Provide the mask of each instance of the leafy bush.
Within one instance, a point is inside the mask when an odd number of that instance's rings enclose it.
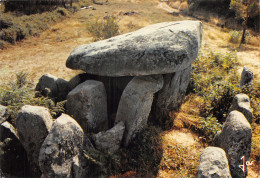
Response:
[[[194,63],[192,67],[190,90],[192,90],[204,99],[204,108],[201,112],[201,116],[206,118],[210,116],[217,117],[218,121],[223,122],[230,106],[234,96],[239,92],[239,78],[237,72],[237,57],[235,53],[227,53],[223,54],[210,52],[209,54],[204,54],[200,53],[197,59]]]
[[[0,40],[0,49],[4,49],[6,46],[6,42],[2,40]]]
[[[215,117],[208,117],[206,118],[200,118],[200,124],[199,128],[202,133],[206,138],[207,142],[212,142],[214,137],[217,132],[221,130],[222,126]]]
[[[237,44],[240,42],[242,35],[242,31],[230,31],[229,33],[230,37],[229,42]],[[249,32],[247,30],[245,34],[246,40],[246,42],[247,44],[251,36]]]
[[[92,24],[88,24],[87,26],[87,30],[94,36],[95,40],[95,41],[100,40],[106,39],[117,35],[119,34],[119,27],[118,25],[115,17],[108,15],[102,20],[96,20],[96,22]]]
[[[32,83],[30,83],[27,79],[27,74],[22,72],[18,72],[16,75],[16,79],[15,81],[0,87],[0,104],[8,107],[8,112],[9,110],[10,116],[9,121],[15,126],[15,122],[16,116],[21,107],[25,105],[30,105],[43,106],[47,108],[49,108],[51,115],[56,118],[57,117],[66,110],[64,110],[65,101],[55,104],[51,99],[42,97],[36,98],[35,99],[35,94]]]

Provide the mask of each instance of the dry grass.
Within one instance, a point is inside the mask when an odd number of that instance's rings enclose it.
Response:
[[[185,128],[198,127],[199,123],[199,117],[200,111],[204,101],[203,100],[201,97],[191,94],[192,95],[187,96],[184,102],[181,106],[179,110],[174,112],[170,113],[171,116],[174,121],[174,127],[178,129]]]
[[[160,177],[196,177],[198,164],[199,164],[199,156],[204,147],[200,142],[198,136],[193,133],[189,130],[185,129],[179,130],[172,130],[167,132],[162,136],[163,140],[163,157],[160,164],[160,169],[157,176]]]

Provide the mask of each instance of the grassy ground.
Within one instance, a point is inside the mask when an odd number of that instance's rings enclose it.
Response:
[[[82,44],[93,42],[96,39],[88,32],[87,28],[98,20],[103,20],[103,18],[109,15],[114,17],[118,24],[120,34],[126,33],[154,23],[166,21],[172,21],[188,19],[195,19],[190,17],[182,15],[171,15],[165,9],[171,10],[168,6],[156,0],[109,0],[109,3],[105,5],[93,5],[97,10],[87,9],[81,10],[71,16],[65,20],[54,25],[37,37],[29,38],[10,46],[6,49],[0,51],[0,79],[1,85],[15,79],[15,72],[22,71],[29,73],[29,78],[35,84],[43,74],[48,73],[68,80],[75,75],[80,72],[71,70],[65,67],[66,60],[72,50]],[[178,111],[171,113],[173,120],[173,127],[167,131],[161,132],[163,153],[157,177],[195,177],[200,154],[203,148],[208,145],[210,135],[212,130],[217,128],[210,127],[210,131],[205,130],[201,121],[201,112],[205,106],[205,98],[197,92],[187,95],[184,103]],[[215,54],[226,54],[231,52],[238,56],[238,62],[236,70],[239,76],[243,65],[249,65],[254,70],[256,87],[260,77],[260,51],[259,46],[253,44],[248,44],[237,51],[237,44],[229,42],[230,37],[228,29],[223,29],[217,26],[213,23],[207,23],[203,22],[203,43],[201,53],[205,55],[211,51]],[[259,160],[259,152],[260,148],[259,141],[260,137],[259,124],[253,125],[253,134],[252,157],[253,161]],[[214,73],[210,74],[210,71],[215,72],[219,69],[215,67],[206,68],[204,81],[200,80],[201,84],[207,84],[210,79],[214,76]],[[252,178],[258,170],[259,173],[259,167],[254,164],[249,171],[249,174]],[[211,58],[199,58],[206,61],[201,66],[209,67]],[[221,59],[221,69],[227,67],[228,61]],[[124,15],[124,13],[135,11],[134,15]],[[255,104],[255,108],[259,107],[257,100],[251,104]],[[221,78],[228,73],[223,73]],[[214,90],[213,84],[210,89]],[[224,79],[229,81],[228,77]],[[210,95],[210,91],[206,91]]]

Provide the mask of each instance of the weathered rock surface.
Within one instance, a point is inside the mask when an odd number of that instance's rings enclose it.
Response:
[[[55,99],[55,101],[60,101],[65,100],[67,95],[70,90],[70,86],[68,82],[62,79],[49,74],[44,74],[39,80],[38,84],[37,84],[35,89],[36,91],[40,91],[42,95],[47,96],[51,98]]]
[[[6,106],[4,106],[0,105],[0,124],[1,124],[6,121],[6,120],[9,116],[9,114]]]
[[[162,89],[158,92],[157,98],[156,105],[159,109],[161,117],[162,116],[168,116],[169,112],[176,108],[176,107],[180,105],[183,100],[190,80],[190,76],[191,66],[190,66],[186,69],[172,74],[168,74],[164,75],[164,85]]]
[[[33,176],[39,176],[40,174],[38,163],[39,152],[42,144],[47,136],[52,125],[52,121],[51,116],[47,108],[36,106],[24,105],[18,113],[16,122],[17,132],[18,130],[18,135],[27,153],[28,159],[30,163],[30,165],[31,171]]]
[[[2,170],[4,175],[9,174],[13,176],[25,177],[29,175],[28,164],[26,152],[18,138],[15,128],[8,122],[6,121],[0,125],[0,170]]]
[[[249,97],[245,94],[240,93],[242,94],[237,94],[234,98],[231,105],[230,110],[229,108],[229,113],[234,110],[236,110],[244,114],[244,115],[250,124],[252,123],[252,121],[253,115],[252,110],[250,106],[250,101]]]
[[[95,80],[103,83],[105,87],[107,95],[107,104],[108,122],[109,128],[113,127],[114,123],[115,117],[120,99],[124,89],[125,89],[126,85],[131,81],[133,77],[129,76],[121,77],[112,77],[93,75],[85,73],[81,73],[83,74],[79,74],[72,78],[69,82],[71,87],[74,88],[78,85],[86,81],[87,80]]]
[[[242,113],[236,110],[229,113],[228,117],[223,126],[222,131],[217,134],[214,139],[214,143],[218,146],[225,150],[229,163],[231,173],[232,177],[245,177],[247,174],[247,166],[245,169],[245,173],[237,166],[243,163],[241,159],[242,156],[245,156],[245,161],[249,161],[250,157],[252,136],[251,127],[249,123]]]
[[[123,141],[124,146],[128,146],[128,145],[135,136],[147,126],[147,122],[153,100],[153,95],[163,87],[163,79],[162,75],[157,75],[153,76],[146,76],[134,77],[126,87],[122,94],[117,113],[115,122],[117,123],[121,121],[124,121],[126,127],[124,136]]]
[[[46,138],[40,150],[39,157],[39,163],[43,178],[44,177],[75,177],[75,173],[73,170],[73,160],[78,156],[81,151],[83,145],[83,141],[84,133],[82,129],[78,123],[74,119],[67,115],[63,114],[55,120],[52,126],[49,134]]]
[[[99,133],[94,135],[93,138],[94,141],[97,149],[102,150],[107,150],[112,153],[117,151],[120,147],[123,136],[125,129],[125,127],[124,122],[121,121],[112,128],[111,129],[106,131],[107,132],[99,132]]]
[[[240,85],[240,89],[241,88],[246,85],[249,86],[251,86],[252,88],[253,84],[253,79],[254,81],[253,76],[253,72],[250,68],[246,67],[244,67],[241,75]]]
[[[106,130],[108,128],[107,109],[107,97],[105,89],[104,84],[100,82],[92,80],[88,80],[79,85],[70,92],[67,97],[67,102],[66,107],[67,105],[68,114],[74,118],[81,126],[85,132],[91,131],[96,132],[103,131],[101,130]]]
[[[194,60],[195,60],[202,41],[202,23],[198,21],[176,21],[174,22],[166,22],[148,26],[136,31],[93,43],[80,46],[74,50],[72,52],[66,62],[66,66],[72,69],[80,69],[89,73],[104,76],[134,76],[172,73],[183,70],[189,67]]]
[[[208,147],[204,149],[200,157],[200,162],[198,168],[198,178],[215,177],[219,177],[219,178],[223,177],[227,178],[231,178],[228,162],[225,151],[223,149],[216,147]]]

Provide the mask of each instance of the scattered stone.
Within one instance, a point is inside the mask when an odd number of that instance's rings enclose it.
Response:
[[[97,132],[108,129],[107,108],[107,97],[105,89],[104,84],[100,82],[92,80],[88,80],[79,85],[70,92],[67,97],[67,104],[66,104],[68,112],[69,115],[76,119],[86,133],[90,131],[91,132]]]
[[[52,125],[52,121],[51,116],[47,108],[36,106],[24,105],[18,113],[17,117],[16,124],[17,129],[19,138],[25,149],[26,150],[32,174],[32,176],[40,176],[40,172],[39,168],[38,163],[39,152],[42,144],[47,136]]]
[[[163,79],[162,75],[157,75],[153,76],[146,76],[134,77],[129,83],[124,90],[120,100],[115,122],[117,123],[123,120],[126,128],[124,136],[123,141],[124,146],[128,146],[128,145],[135,136],[147,126],[147,122],[153,100],[153,95],[163,87]]]
[[[219,177],[231,178],[228,162],[225,151],[223,149],[216,147],[208,147],[204,149],[200,157],[200,162],[198,168],[198,178],[215,177]]]
[[[70,91],[70,87],[68,82],[62,79],[49,74],[44,74],[39,80],[38,84],[37,84],[35,89],[36,91],[40,91],[43,96],[47,96],[51,98],[55,99],[55,101],[60,101],[65,100],[68,93]]]
[[[249,161],[250,159],[251,145],[252,136],[251,127],[249,123],[242,113],[238,111],[234,110],[234,111],[230,112],[227,119],[224,124],[221,132],[216,135],[213,141],[214,142],[216,146],[220,147],[225,150],[229,163],[231,173],[232,177],[243,177],[247,176],[247,166],[245,166],[245,173],[237,166],[243,163],[242,157],[245,156],[245,161]]]
[[[189,67],[196,58],[202,41],[202,23],[198,21],[179,21],[177,22],[166,22],[148,26],[136,31],[93,43],[80,46],[73,51],[72,52],[66,62],[66,66],[72,69],[80,69],[87,72],[87,73],[104,76],[134,76],[172,73],[183,70]]]
[[[164,85],[162,89],[158,92],[158,98],[157,96],[156,106],[160,109],[156,111],[161,113],[156,113],[156,118],[168,116],[169,112],[175,109],[180,105],[183,100],[190,80],[190,76],[191,66],[190,66],[186,69],[172,74],[168,74],[164,75]]]
[[[254,81],[253,76],[253,72],[250,68],[246,67],[244,67],[241,75],[240,86],[240,88],[243,88],[245,85],[253,87],[253,79]]]
[[[62,114],[60,117],[55,120],[50,130],[49,134],[46,138],[40,150],[39,157],[39,165],[42,172],[42,177],[75,177],[75,173],[73,170],[73,161],[79,154],[82,150],[84,133],[82,129],[76,121],[72,118],[66,114]]]
[[[12,177],[16,176],[21,177],[25,177],[29,176],[28,163],[26,152],[21,143],[18,137],[15,129],[10,123],[6,121],[0,125],[0,171],[1,169],[4,175],[10,174],[8,175],[11,175],[7,177]]]
[[[252,123],[252,121],[253,115],[252,110],[250,106],[250,101],[249,97],[245,94],[240,93],[242,94],[237,94],[234,98],[231,105],[230,110],[229,108],[229,113],[234,110],[236,110],[244,114],[244,115],[250,124]]]
[[[6,121],[6,120],[9,116],[9,115],[7,107],[0,105],[0,124],[1,124]]]
[[[125,129],[124,122],[120,121],[122,122],[120,122],[112,128],[111,129],[106,131],[107,132],[99,132],[99,133],[94,135],[93,138],[93,139],[95,142],[96,148],[100,150],[106,150],[112,153],[117,151],[120,147],[123,136]]]
[[[137,12],[134,11],[130,11],[132,12],[126,12],[122,15],[129,15],[127,16],[133,15]]]

